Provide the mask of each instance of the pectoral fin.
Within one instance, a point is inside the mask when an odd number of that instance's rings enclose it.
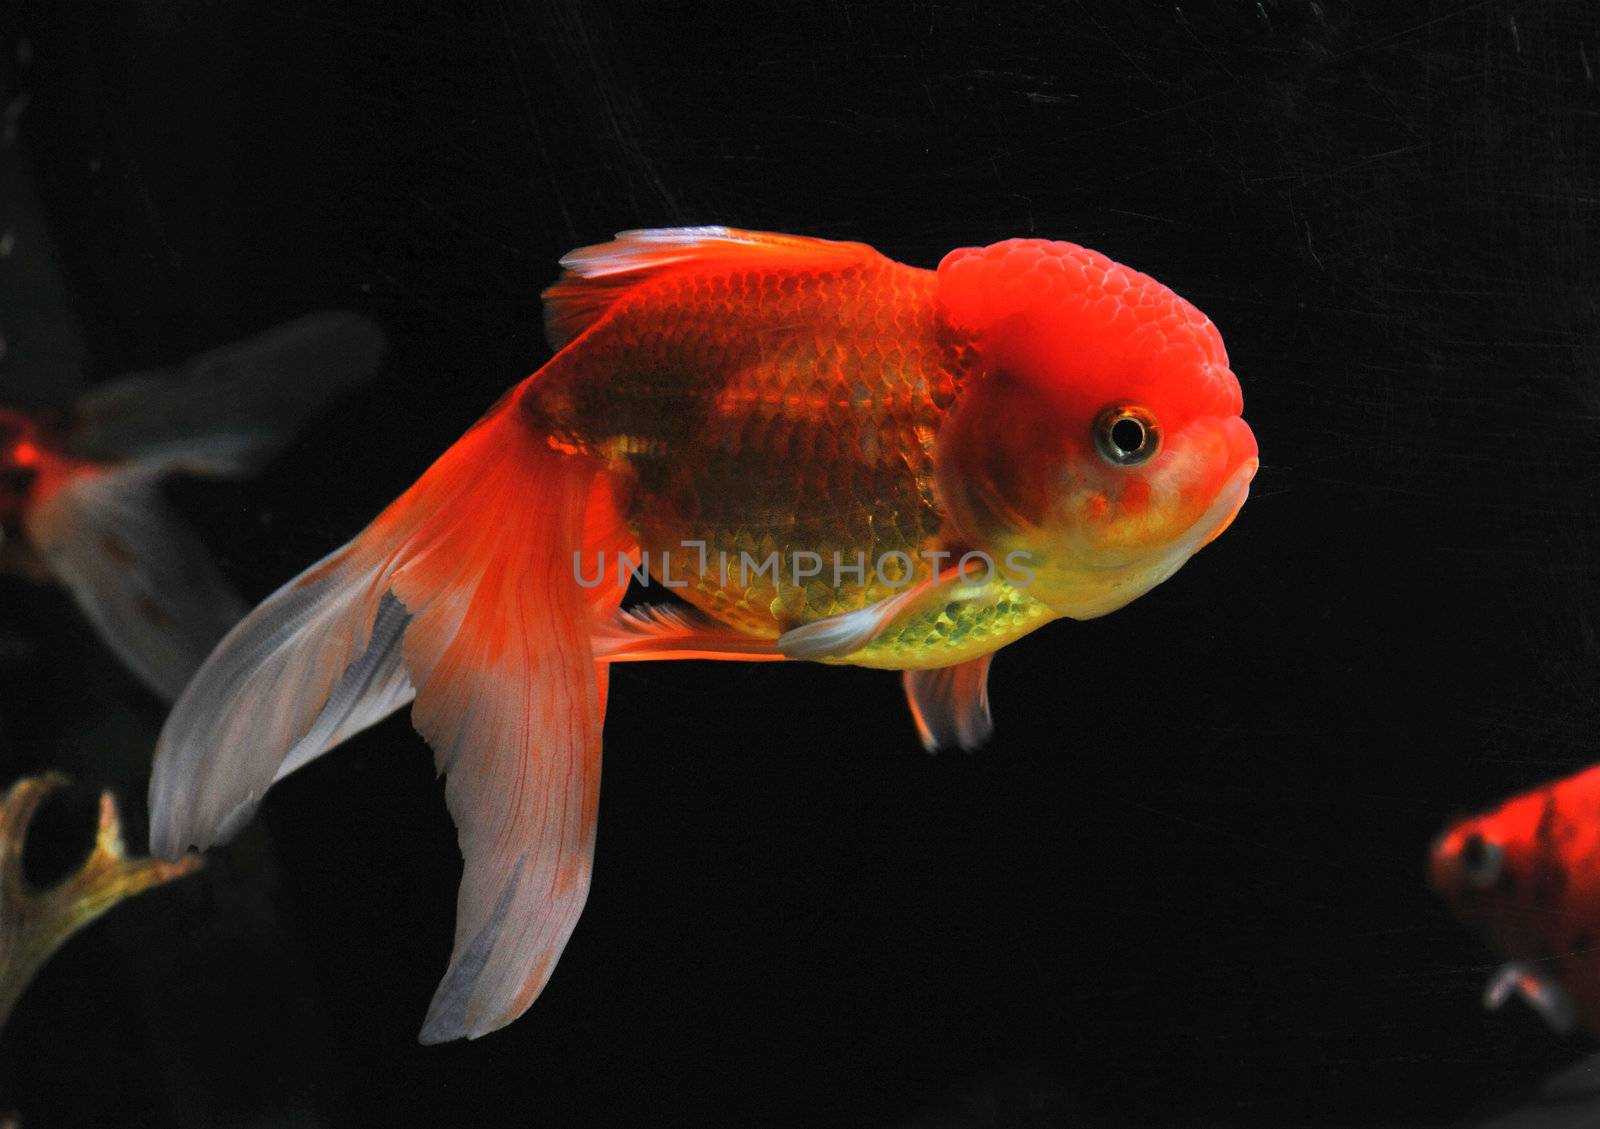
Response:
[[[992,654],[949,667],[925,670],[908,670],[903,673],[902,682],[913,717],[925,748],[931,753],[952,746],[967,750],[976,749],[994,732],[987,691],[987,678]]]
[[[1557,1033],[1565,1034],[1574,1029],[1577,1023],[1577,1008],[1571,997],[1559,983],[1519,962],[1509,962],[1494,972],[1485,988],[1483,1002],[1486,1009],[1497,1010],[1513,995],[1521,996]]]
[[[987,583],[971,583],[964,578],[959,567],[952,567],[913,585],[904,591],[854,611],[814,621],[787,631],[777,639],[777,649],[787,658],[814,661],[832,658],[844,658],[863,649],[898,620],[927,603],[937,601],[961,603],[991,599],[994,589],[992,579]]]

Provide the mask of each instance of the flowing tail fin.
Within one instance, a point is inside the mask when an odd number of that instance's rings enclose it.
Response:
[[[224,476],[249,473],[287,445],[305,422],[335,398],[365,382],[379,370],[388,349],[385,333],[373,322],[350,311],[322,311],[281,324],[252,337],[196,356],[174,369],[129,374],[94,388],[74,403],[68,441],[70,455],[94,462],[137,462],[145,466]]]
[[[245,612],[245,606],[218,571],[206,547],[162,496],[159,482],[166,472],[137,464],[66,476],[58,487],[44,492],[24,516],[25,541],[69,592],[111,651],[150,689],[168,702],[175,699],[208,653]]]
[[[174,700],[205,657],[246,610],[219,573],[203,543],[163,499],[159,484],[171,472],[232,476],[247,474],[290,441],[297,427],[334,396],[369,378],[383,360],[386,339],[376,324],[349,312],[327,312],[308,316],[191,360],[176,371],[125,376],[97,388],[76,402],[66,440],[67,456],[82,466],[39,494],[24,518],[29,542],[125,665],[165,700]]]
[[[627,546],[603,477],[588,459],[557,452],[522,423],[513,393],[461,439],[356,539],[279,590],[226,637],[180,698],[162,733],[151,788],[152,850],[165,856],[222,840],[244,823],[271,783],[415,697],[412,721],[434,749],[464,858],[453,955],[422,1029],[424,1043],[485,1034],[515,1019],[541,991],[582,910],[588,888],[597,810],[605,672],[590,648],[594,624],[614,611],[624,590],[613,582],[582,588],[574,572],[574,551],[614,552]]]

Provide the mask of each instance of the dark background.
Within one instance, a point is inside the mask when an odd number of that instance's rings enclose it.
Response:
[[[717,222],[867,241],[910,263],[1017,234],[1075,239],[1158,276],[1206,310],[1223,330],[1264,457],[1254,494],[1235,526],[1167,585],[1103,621],[1057,624],[1004,651],[993,668],[997,739],[976,755],[922,755],[890,675],[864,671],[684,663],[624,666],[614,673],[596,875],[588,909],[548,989],[524,1019],[483,1041],[422,1049],[413,1039],[449,948],[459,857],[426,746],[397,717],[278,787],[253,828],[197,878],[128,903],[68,945],[32,986],[0,1042],[0,1100],[36,1126],[355,1125],[1444,1126],[1508,1105],[1589,1046],[1552,1035],[1523,1007],[1487,1016],[1477,998],[1495,957],[1435,904],[1421,877],[1427,844],[1450,816],[1594,761],[1600,708],[1600,300],[1592,234],[1600,205],[1600,19],[1588,2],[941,3],[655,4],[569,0],[24,0],[0,10],[11,89],[31,92],[20,134],[81,331],[84,372],[0,373],[13,395],[70,397],[78,383],[179,359],[316,307],[352,306],[383,322],[395,342],[391,364],[253,482],[178,484],[172,493],[252,600],[357,531],[510,384],[546,359],[536,296],[565,250],[632,226]],[[143,843],[143,783],[161,708],[110,660],[60,592],[6,580],[0,591],[0,776],[64,765],[79,783],[40,818],[31,871],[44,882],[86,844],[95,788],[115,786]]]

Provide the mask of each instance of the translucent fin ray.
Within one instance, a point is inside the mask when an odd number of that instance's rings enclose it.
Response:
[[[422,1031],[424,1042],[482,1035],[515,1019],[540,992],[575,925],[587,894],[595,830],[606,665],[592,657],[590,633],[613,613],[624,591],[618,582],[582,588],[571,568],[574,550],[626,552],[628,537],[595,464],[553,450],[523,424],[512,394],[477,424],[354,541],[282,588],[228,636],[181,697],[162,735],[151,792],[152,844],[165,854],[218,841],[242,825],[271,782],[414,697],[412,721],[435,751],[464,859],[454,952]]]
[[[173,701],[210,651],[243,615],[245,607],[217,570],[207,549],[161,497],[158,484],[160,472],[137,466],[73,475],[26,514],[27,538],[122,662],[159,696]]]
[[[951,746],[966,750],[976,749],[988,740],[994,728],[990,710],[987,685],[989,669],[993,658],[992,653],[948,668],[903,671],[902,681],[912,715],[925,748],[931,753]]]
[[[76,403],[68,447],[74,458],[99,462],[134,460],[153,466],[219,475],[243,473],[277,453],[306,419],[339,394],[370,378],[381,365],[388,346],[382,330],[370,320],[346,311],[328,311],[304,316],[245,340],[201,354],[175,369],[129,375],[95,388]]]

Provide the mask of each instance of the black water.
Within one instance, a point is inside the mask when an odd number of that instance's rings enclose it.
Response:
[[[1600,756],[1600,269],[1600,21],[1584,2],[939,3],[647,4],[569,0],[24,0],[0,10],[8,72],[31,96],[19,130],[88,358],[58,389],[181,358],[313,308],[351,306],[388,327],[395,353],[379,381],[329,412],[257,480],[173,490],[235,584],[256,599],[361,527],[512,382],[546,359],[536,297],[564,250],[633,226],[715,222],[863,240],[911,263],[1016,234],[1076,239],[1156,275],[1204,308],[1223,329],[1265,462],[1239,522],[1170,583],[1109,619],[1055,626],[1002,653],[994,668],[997,739],[979,754],[928,758],[917,749],[891,676],[863,671],[694,664],[628,666],[614,674],[596,876],[588,910],[548,989],[526,1018],[482,1042],[422,1049],[413,1040],[449,947],[459,856],[425,744],[395,718],[277,788],[251,831],[198,878],[127,904],[72,942],[37,979],[0,1041],[0,1101],[34,1127],[104,1125],[1445,1126],[1498,1110],[1591,1048],[1516,1009],[1486,1016],[1476,998],[1495,957],[1436,906],[1421,879],[1425,848],[1446,819]],[[162,711],[103,651],[59,590],[0,586],[0,777],[61,765],[79,784],[40,824],[40,866],[70,857],[100,784],[118,789],[140,843],[146,760]]]

